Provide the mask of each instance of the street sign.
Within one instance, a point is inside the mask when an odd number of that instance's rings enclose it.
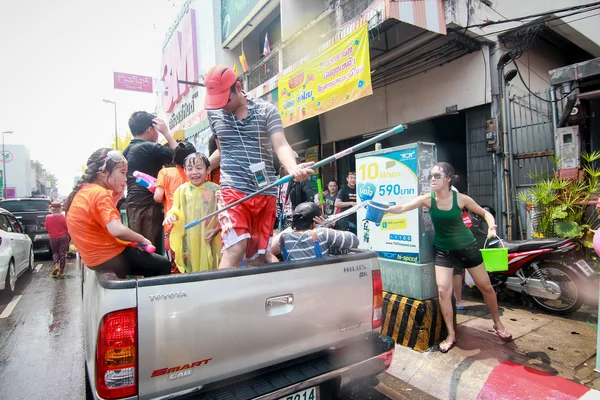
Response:
[[[153,93],[153,78],[148,76],[143,76],[118,72],[114,72],[114,88],[119,89],[142,92],[149,93]]]

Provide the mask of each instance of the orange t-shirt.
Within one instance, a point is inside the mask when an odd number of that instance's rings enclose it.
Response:
[[[211,171],[209,180],[214,183],[218,185],[220,185],[220,167],[218,167]]]
[[[164,192],[164,197],[163,201],[165,213],[169,211],[173,204],[173,198],[175,190],[180,186],[188,181],[187,177],[184,170],[180,165],[175,167],[170,167],[161,169],[158,174],[156,184],[155,186],[163,188]]]
[[[121,253],[127,246],[111,235],[106,227],[107,222],[120,218],[120,214],[113,202],[110,191],[97,184],[84,184],[75,196],[66,215],[67,225],[72,240],[80,254],[86,266],[93,267],[105,262]]]

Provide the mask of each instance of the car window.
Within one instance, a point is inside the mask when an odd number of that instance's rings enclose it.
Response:
[[[10,233],[14,232],[14,229],[8,220],[5,215],[0,215],[0,229],[6,232],[10,232]]]
[[[47,211],[49,211],[50,201],[46,200],[2,200],[0,203],[0,208],[3,208],[12,213],[17,212]]]
[[[21,225],[14,217],[9,215],[5,215],[14,230],[14,232],[23,233],[24,233]]]

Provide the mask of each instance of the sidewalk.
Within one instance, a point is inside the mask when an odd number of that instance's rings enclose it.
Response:
[[[596,330],[586,322],[597,322],[597,312],[589,308],[583,309],[574,315],[565,317],[549,315],[537,309],[500,303],[500,314],[503,322],[515,339],[509,343],[504,342],[493,332],[491,318],[481,297],[466,297],[466,310],[457,314],[458,330],[458,340],[456,346],[444,355],[435,348],[420,353],[398,345],[389,373],[439,399],[481,400],[492,399],[600,399],[600,373],[594,372],[596,347]]]

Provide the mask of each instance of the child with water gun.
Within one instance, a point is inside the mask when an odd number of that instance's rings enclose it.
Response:
[[[219,189],[218,185],[207,180],[210,169],[209,159],[203,153],[194,153],[186,157],[184,164],[188,181],[179,187],[174,193],[173,204],[162,225],[173,224],[170,239],[171,248],[175,254],[175,262],[179,271],[185,273],[213,270],[218,268],[222,246],[219,231],[218,217],[215,217],[186,230],[185,225],[201,217],[217,210],[217,202],[216,193]]]
[[[85,265],[97,271],[113,272],[120,278],[124,279],[128,276],[153,276],[170,274],[170,263],[166,258],[152,253],[152,243],[145,237],[123,225],[116,204],[121,199],[127,183],[127,159],[119,152],[105,147],[93,153],[88,159],[86,171],[66,200],[65,207],[67,227],[72,239],[78,250]]]

